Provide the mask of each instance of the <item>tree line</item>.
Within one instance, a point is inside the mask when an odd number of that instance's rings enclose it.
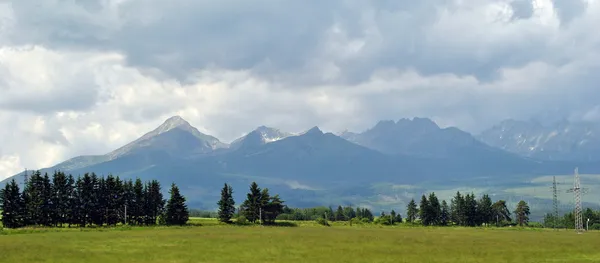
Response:
[[[444,200],[440,202],[436,195],[432,192],[428,196],[422,195],[418,208],[413,198],[407,206],[407,222],[415,222],[418,217],[422,225],[435,225],[439,226],[452,225],[466,226],[497,225],[505,225],[512,222],[511,213],[507,207],[505,200],[492,201],[488,194],[484,194],[478,200],[473,193],[463,195],[458,191],[449,204]],[[515,219],[515,223],[521,226],[528,225],[530,212],[527,202],[521,200],[514,211]]]
[[[284,210],[284,201],[276,194],[272,196],[269,192],[268,188],[261,189],[256,182],[252,182],[250,186],[249,191],[246,198],[237,210],[235,206],[235,201],[233,197],[233,189],[229,184],[225,183],[221,191],[221,197],[217,204],[219,208],[218,211],[218,220],[225,223],[231,223],[233,218],[236,214],[238,215],[237,222],[246,221],[253,223],[259,222],[262,224],[274,224],[277,218]]]
[[[570,212],[556,218],[554,214],[547,214],[544,216],[543,223],[544,227],[551,228],[566,228],[571,229],[575,228],[575,216],[573,212]],[[583,224],[584,228],[588,227],[592,230],[600,230],[600,211],[595,211],[590,208],[585,208],[582,213]]]
[[[331,207],[297,208],[284,207],[282,212],[277,219],[284,220],[302,221],[323,219],[331,221],[346,221],[390,225],[398,223],[417,223],[427,226],[446,226],[450,225],[467,226],[495,225],[502,226],[514,223],[523,226],[528,224],[530,212],[528,205],[525,201],[520,201],[512,214],[504,200],[492,201],[488,194],[484,194],[478,200],[473,193],[463,195],[458,191],[449,203],[445,200],[440,201],[434,192],[427,195],[422,195],[419,204],[413,198],[406,207],[406,219],[400,214],[393,210],[389,212],[382,211],[376,218],[369,208],[355,208],[348,206],[344,207],[338,206],[335,210]],[[514,212],[515,219],[513,223],[511,216]],[[600,225],[600,213],[598,220]]]
[[[22,192],[14,179],[5,186],[0,192],[0,208],[2,212],[2,222],[4,227],[13,228],[32,226],[61,227],[65,225],[82,227],[95,226],[113,226],[120,224],[143,226],[148,226],[160,224],[171,225],[182,225],[188,223],[189,213],[185,198],[174,183],[171,186],[169,200],[163,199],[160,183],[155,179],[144,183],[138,178],[134,180],[123,180],[110,174],[106,177],[98,176],[94,173],[87,173],[76,178],[56,170],[51,178],[47,173],[43,175],[37,170],[26,181]]]

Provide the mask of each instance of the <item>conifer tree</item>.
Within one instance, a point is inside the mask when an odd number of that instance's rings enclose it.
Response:
[[[52,224],[55,226],[59,225],[62,226],[63,224],[68,222],[68,218],[70,205],[70,191],[69,182],[67,176],[62,172],[57,171],[53,174],[52,183],[53,189],[51,198],[53,206],[52,213]]]
[[[185,225],[189,219],[189,212],[185,203],[185,198],[181,195],[178,187],[173,183],[170,190],[170,198],[167,203],[166,208],[166,216],[165,221],[167,225]]]
[[[528,224],[529,220],[530,210],[528,205],[525,201],[521,200],[517,205],[517,207],[514,212],[515,213],[516,221],[519,225],[519,226],[523,226]]]
[[[219,202],[217,203],[219,207],[218,216],[220,221],[225,223],[229,223],[235,212],[235,202],[233,198],[233,191],[231,186],[225,183],[221,191],[221,197]]]
[[[492,201],[488,194],[484,194],[479,201],[477,205],[477,213],[479,216],[479,224],[483,223],[487,225],[493,222],[494,221],[493,217],[492,204],[493,206]]]
[[[441,206],[441,210],[440,223],[442,226],[446,226],[447,225],[450,218],[449,212],[449,208],[447,202],[444,200],[443,199]]]
[[[284,201],[280,199],[279,195],[271,196],[270,195],[267,188],[263,189],[262,197],[264,201],[262,206],[263,212],[263,222],[269,224],[275,223],[275,220],[279,214],[283,213],[284,207]]]
[[[145,210],[144,209],[146,203],[145,198],[146,196],[144,186],[140,178],[137,178],[133,187],[133,203],[131,209],[131,219],[130,221],[132,224],[143,225],[146,220],[144,214]]]
[[[343,209],[341,206],[338,206],[338,207],[335,213],[335,221],[346,221],[346,220]]]
[[[421,223],[426,226],[430,225],[432,222],[432,213],[430,205],[428,200],[426,196],[422,194],[422,196],[419,207],[419,216],[421,220]]]
[[[411,200],[407,206],[407,221],[413,223],[415,220],[417,216],[418,211],[416,203],[413,198]]]
[[[395,211],[393,210],[391,210],[390,215],[391,222],[392,224],[396,223],[396,217],[397,215]]]
[[[241,207],[242,212],[248,221],[254,223],[261,218],[259,218],[261,213],[262,205],[262,199],[261,190],[256,183],[257,182],[252,182],[250,186],[250,191],[247,195],[246,199],[243,203]]]
[[[436,225],[440,225],[441,223],[441,207],[438,199],[434,192],[431,192],[429,196],[428,202],[429,206],[430,220],[430,224]]]
[[[350,220],[356,217],[357,217],[356,211],[351,207],[344,207],[344,215],[347,220]]]
[[[455,196],[451,201],[450,211],[450,215],[451,221],[452,221],[458,225],[464,225],[465,221],[464,214],[464,199],[458,190]]]
[[[0,207],[2,218],[2,226],[9,228],[16,228],[24,226],[23,216],[24,208],[24,203],[20,191],[18,184],[17,184],[14,179],[6,185],[5,188],[0,190]]]

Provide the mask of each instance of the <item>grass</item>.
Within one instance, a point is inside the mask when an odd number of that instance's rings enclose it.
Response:
[[[319,226],[312,222],[287,223],[287,227],[234,226],[221,224],[214,220],[193,218],[188,227],[163,227],[143,228],[131,227],[88,229],[82,230],[76,228],[3,230],[5,235],[0,235],[0,262],[209,262],[431,262],[600,262],[600,252],[596,249],[600,244],[600,232],[591,232],[579,235],[571,231],[557,231],[534,229],[431,228],[403,226],[385,227],[372,225],[354,226],[335,224],[331,227]]]

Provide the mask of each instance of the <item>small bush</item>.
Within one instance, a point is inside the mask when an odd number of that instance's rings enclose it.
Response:
[[[249,223],[246,217],[242,216],[238,216],[235,220],[235,224],[242,225],[248,225]]]
[[[316,223],[324,226],[330,226],[329,222],[324,218],[318,218],[314,221],[316,221]]]

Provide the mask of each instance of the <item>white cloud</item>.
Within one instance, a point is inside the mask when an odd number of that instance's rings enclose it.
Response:
[[[250,5],[241,2],[175,1],[166,6],[159,1],[87,1],[88,6],[69,1],[46,1],[34,10],[30,5],[39,1],[20,0],[0,4],[0,139],[0,179],[25,169],[42,168],[77,155],[106,153],[153,129],[169,116],[179,114],[203,131],[228,141],[262,124],[296,132],[318,125],[328,131],[364,130],[379,120],[418,116],[431,117],[442,125],[453,125],[475,132],[505,118],[527,118],[545,111],[551,105],[567,116],[596,121],[599,104],[596,100],[600,51],[600,35],[591,33],[600,21],[600,1],[589,1],[584,9],[561,2],[562,15],[557,15],[556,0],[516,1],[383,1],[379,5],[334,0],[320,5],[297,1],[290,7],[278,1],[263,0]]]

